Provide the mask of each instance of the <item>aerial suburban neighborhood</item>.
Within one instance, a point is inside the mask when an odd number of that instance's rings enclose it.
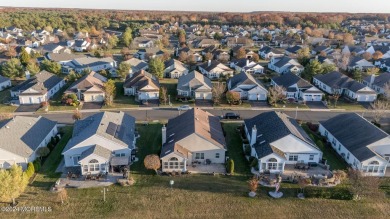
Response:
[[[384,0],[371,0],[382,6],[374,11],[363,9],[344,9],[329,8],[326,12],[305,6],[305,12],[293,12],[281,3],[279,10],[259,9],[265,1],[255,2],[244,0],[246,6],[231,8],[234,0],[226,0],[226,6],[200,0],[199,4],[211,8],[191,8],[183,3],[166,2],[167,6],[137,10],[116,0],[117,6],[98,0],[95,7],[71,0],[68,5],[41,0],[36,5],[16,0],[0,7],[0,218],[124,218],[390,218],[390,13],[380,11],[390,5]],[[285,5],[303,5],[301,0],[293,0]]]

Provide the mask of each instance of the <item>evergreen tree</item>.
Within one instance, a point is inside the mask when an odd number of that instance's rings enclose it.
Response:
[[[130,46],[133,39],[132,36],[132,29],[129,27],[128,26],[122,36],[122,41],[126,47],[129,47]]]
[[[154,58],[149,61],[149,71],[153,74],[158,78],[163,78],[164,74],[164,72],[165,66],[163,61],[159,58]]]
[[[30,60],[30,56],[27,51],[26,51],[24,47],[23,46],[21,53],[19,57],[20,59],[21,64],[25,66],[27,66],[28,65]]]

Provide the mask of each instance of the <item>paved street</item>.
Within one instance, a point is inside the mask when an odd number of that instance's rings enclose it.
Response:
[[[164,121],[177,116],[181,113],[175,109],[137,109],[135,110],[123,110],[127,113],[135,117],[137,121],[145,121],[147,117],[149,121],[157,120]],[[287,114],[293,118],[297,117],[296,118],[301,120],[306,121],[316,122],[326,120],[340,114],[348,113],[346,112],[324,111],[283,111]],[[234,112],[240,114],[243,119],[251,118],[263,112],[270,111],[270,109],[259,110],[247,109],[232,110],[220,109],[205,109],[213,114],[218,116],[223,115],[228,112]],[[73,123],[72,116],[72,112],[66,113],[55,113],[43,114],[43,116],[49,119],[62,123],[69,124]],[[387,113],[381,121],[382,125],[390,125],[390,113]],[[369,120],[373,119],[372,118],[372,113],[368,112],[363,113],[359,113]],[[98,112],[83,112],[82,114],[83,118],[87,117]]]

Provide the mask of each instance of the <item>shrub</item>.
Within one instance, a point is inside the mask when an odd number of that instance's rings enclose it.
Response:
[[[57,144],[60,140],[60,138],[57,134],[55,137]]]
[[[254,159],[250,162],[250,166],[255,168],[258,167],[258,159],[254,158],[256,159]]]
[[[251,154],[251,146],[249,145],[245,145],[244,150],[246,156],[250,156]]]
[[[51,137],[51,139],[50,143],[52,143],[54,145],[57,143],[55,138],[53,137]]]
[[[26,172],[25,170],[27,176],[29,177],[27,178],[31,178],[31,176],[35,173],[35,169],[33,163],[31,162],[29,162],[27,167]]]
[[[315,139],[313,134],[310,133],[309,136],[313,141]]]
[[[234,161],[231,159],[229,159],[227,165],[227,171],[228,173],[233,174],[234,172]]]
[[[33,163],[35,172],[38,172],[41,168],[41,161],[38,159],[36,159]]]
[[[54,148],[54,144],[51,143],[53,142],[49,142],[47,145],[47,149],[48,147],[51,152]]]
[[[314,132],[317,132],[319,127],[317,124],[313,124],[309,122],[308,121],[307,125],[310,130]]]
[[[349,190],[345,188],[329,188],[311,187],[307,187],[306,190],[306,197],[309,198],[317,198],[328,199],[347,200],[352,200],[353,196]]]
[[[318,140],[317,139],[316,144],[320,149],[325,147],[324,146],[324,145],[322,141],[320,140]]]

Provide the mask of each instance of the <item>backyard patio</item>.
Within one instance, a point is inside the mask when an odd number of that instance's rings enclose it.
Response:
[[[118,179],[123,179],[123,174],[121,173],[110,173],[99,178],[95,177],[87,180],[85,176],[80,176],[70,177],[69,178],[67,174],[62,174],[60,178],[56,183],[56,187],[59,188],[84,188],[103,187],[112,185],[116,183]]]
[[[198,164],[195,166],[187,166],[187,171],[191,173],[226,173],[226,169],[224,165],[225,164],[207,164],[209,165],[202,164]]]

